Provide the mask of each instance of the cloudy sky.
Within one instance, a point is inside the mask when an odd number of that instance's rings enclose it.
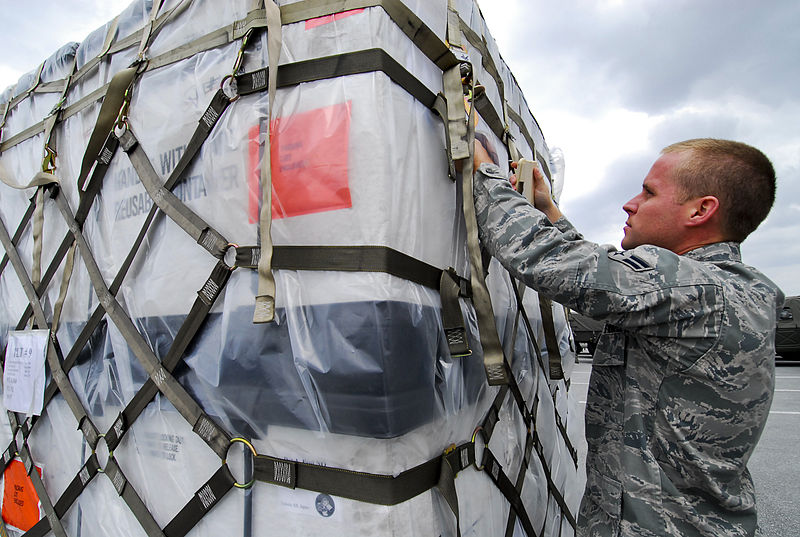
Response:
[[[800,128],[800,61],[799,2],[795,0],[596,0],[544,1],[522,0],[483,0],[481,8],[504,57],[517,78],[550,146],[562,148],[566,161],[566,183],[561,207],[589,240],[619,245],[625,215],[620,206],[640,190],[641,182],[662,147],[678,140],[699,137],[731,138],[755,145],[771,157],[778,174],[778,199],[769,219],[743,245],[745,261],[763,270],[790,295],[800,295]],[[130,0],[107,0],[20,2],[13,0],[0,0],[4,23],[0,38],[0,91],[68,41],[78,41],[124,8]]]

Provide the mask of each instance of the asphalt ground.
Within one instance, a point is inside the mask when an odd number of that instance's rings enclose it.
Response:
[[[776,387],[772,406],[765,429],[748,466],[755,483],[759,526],[757,537],[791,537],[800,536],[800,363],[796,362],[785,364],[779,361],[776,370]],[[579,354],[579,361],[572,375],[571,389],[581,405],[581,409],[585,408],[586,394],[588,390],[588,381],[591,371],[591,358],[589,354]],[[579,447],[579,462],[585,463],[585,444],[581,438],[577,443]]]

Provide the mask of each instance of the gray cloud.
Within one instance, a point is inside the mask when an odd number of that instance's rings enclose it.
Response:
[[[690,99],[716,100],[726,95],[746,94],[756,101],[773,106],[793,97],[794,90],[800,81],[800,71],[786,64],[787,53],[791,58],[800,48],[800,35],[793,26],[800,17],[800,2],[785,0],[763,3],[717,0],[665,2],[626,3],[617,7],[600,7],[597,2],[532,3],[524,8],[530,12],[521,19],[531,21],[529,27],[518,28],[510,38],[518,42],[530,41],[532,33],[541,47],[523,51],[531,58],[529,68],[556,81],[557,86],[580,86],[583,91],[563,93],[564,87],[551,87],[552,95],[569,101],[569,106],[591,115],[602,105],[623,103],[629,109],[658,114],[671,110]]]

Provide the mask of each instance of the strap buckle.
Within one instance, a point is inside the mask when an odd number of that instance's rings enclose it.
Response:
[[[42,171],[45,173],[52,174],[56,171],[55,160],[57,156],[57,152],[48,146],[45,146],[45,154],[42,163]]]

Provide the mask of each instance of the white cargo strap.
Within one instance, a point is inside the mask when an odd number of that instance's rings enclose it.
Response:
[[[261,254],[258,266],[259,280],[253,319],[253,323],[267,323],[274,321],[275,309],[275,282],[272,270],[272,263],[273,245],[271,235],[272,212],[271,139],[271,125],[274,102],[277,89],[278,62],[281,48],[281,16],[280,9],[276,3],[271,0],[263,0],[267,16],[268,60],[268,87],[269,101],[265,143],[261,167],[260,184],[262,194],[259,226]]]
[[[478,323],[480,339],[484,358],[484,365],[489,385],[503,385],[508,383],[508,375],[506,369],[503,350],[497,331],[490,297],[483,272],[483,264],[479,241],[473,190],[474,184],[473,163],[474,131],[476,108],[473,104],[470,108],[467,131],[469,154],[463,163],[462,180],[463,191],[462,196],[463,210],[467,235],[467,243],[470,266],[470,277],[473,295],[472,299]],[[473,95],[475,90],[473,85]]]
[[[142,36],[140,40],[139,47],[137,54],[137,59],[143,59],[145,52],[149,45],[150,37],[159,11],[160,11],[163,0],[153,0],[148,21],[144,26],[142,30]]]
[[[37,189],[36,196],[35,209],[33,219],[33,249],[32,282],[34,287],[38,288],[41,281],[41,264],[43,236],[44,212],[44,188],[41,187]]]
[[[467,127],[464,116],[463,89],[460,62],[450,68],[445,70],[443,74],[443,88],[447,105],[447,135],[449,139],[450,156],[453,161],[468,158],[471,153],[467,138]],[[456,10],[455,0],[448,0],[448,26],[447,30],[448,42],[452,50],[458,51],[462,45],[460,25],[460,18]]]
[[[59,183],[59,179],[50,173],[42,172],[38,172],[30,182],[26,184],[21,184],[13,178],[13,177],[0,162],[0,181],[12,188],[20,190],[24,190],[28,188],[51,184]]]

